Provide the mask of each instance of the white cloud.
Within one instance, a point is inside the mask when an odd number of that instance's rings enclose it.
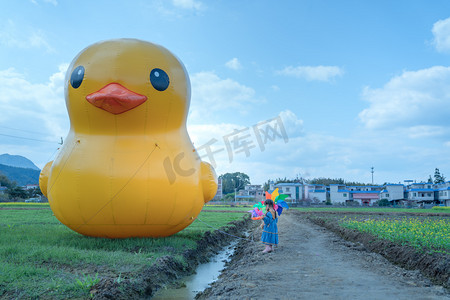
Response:
[[[2,113],[0,116],[0,124],[11,128],[32,131],[39,131],[42,133],[33,138],[50,141],[58,141],[59,137],[67,135],[68,123],[64,97],[64,76],[69,64],[64,64],[59,67],[59,71],[53,74],[45,84],[38,84],[27,81],[24,76],[13,69],[9,69],[0,71],[0,104],[0,109]]]
[[[276,72],[277,75],[293,76],[294,77],[301,78],[305,79],[309,81],[323,81],[327,82],[336,77],[344,75],[344,71],[340,68],[336,66],[299,66],[295,67],[289,66],[281,70]]]
[[[450,18],[446,18],[448,19],[436,21],[433,26],[432,31],[434,38],[433,42],[438,52],[450,52]]]
[[[279,116],[281,117],[283,124],[289,138],[300,136],[303,132],[303,120],[299,119],[298,118],[293,112],[289,110],[286,110],[281,112]]]
[[[191,75],[192,92],[191,111],[190,120],[201,120],[203,119],[212,112],[225,111],[233,112],[243,114],[247,113],[249,105],[258,102],[255,98],[255,93],[254,89],[241,84],[231,79],[222,79],[213,72],[201,72]]]
[[[232,59],[225,64],[226,66],[227,67],[233,70],[238,70],[242,68],[242,66],[238,59],[236,58],[234,58]]]
[[[365,88],[362,97],[370,103],[370,106],[362,111],[359,115],[360,120],[369,128],[382,128],[403,127],[422,126],[417,128],[429,131],[430,126],[441,126],[450,127],[450,67],[435,66],[431,68],[415,71],[408,71],[399,76],[392,78],[384,87],[377,89]]]
[[[298,136],[303,133],[303,121],[299,119],[292,111],[287,110],[279,113],[268,120],[262,120],[254,124],[247,124],[243,125],[227,123],[218,123],[203,125],[188,125],[188,132],[194,144],[203,160],[211,163],[216,166],[216,170],[218,174],[236,171],[243,171],[252,176],[254,182],[260,182],[270,174],[266,171],[262,172],[261,170],[279,170],[281,175],[283,170],[288,163],[289,167],[289,171],[296,169],[292,162],[283,160],[292,152],[286,147],[300,148],[291,144],[292,139],[293,144],[297,144]],[[243,140],[248,146],[248,153],[244,152]],[[287,135],[284,139],[281,124],[285,130]],[[239,142],[234,143],[234,136],[239,137]],[[211,156],[208,156],[207,149],[210,149]],[[267,130],[268,125],[275,131]],[[258,141],[258,133],[262,139]],[[269,138],[265,138],[267,133]],[[298,159],[296,155],[293,159]]]
[[[53,4],[55,6],[59,5],[58,4],[58,1],[56,0],[43,0],[43,2]],[[32,3],[36,5],[38,5],[38,4],[37,0],[30,0],[31,2]]]
[[[147,4],[146,2],[142,3],[144,9],[150,9],[153,13],[155,10],[158,14],[160,16],[167,20],[176,21],[188,15],[200,15],[206,10],[206,6],[202,2],[194,0],[174,0],[170,1],[160,0],[153,0]]]
[[[424,125],[420,126],[413,126],[409,128],[407,128],[407,135],[411,138],[415,139],[426,138],[443,136],[447,134],[448,134],[449,130],[442,126],[433,126]]]
[[[58,4],[58,1],[56,0],[44,0],[44,2],[52,4],[55,6],[59,5]]]
[[[199,1],[193,0],[172,0],[172,2],[175,7],[190,10],[194,10],[199,11],[203,9],[204,9],[204,4]]]
[[[192,139],[197,146],[203,145],[212,139],[223,140],[224,136],[232,134],[236,130],[241,130],[247,127],[252,135],[255,136],[253,128],[258,126],[258,124],[266,126],[270,120],[270,126],[277,130],[278,134],[276,138],[281,138],[285,134],[280,131],[284,129],[288,140],[292,138],[297,137],[303,134],[303,120],[299,119],[291,110],[280,111],[279,115],[274,115],[267,120],[262,120],[255,124],[245,124],[241,125],[228,123],[217,123],[203,124],[187,125],[191,134]],[[277,123],[277,125],[273,124]]]
[[[29,49],[34,48],[41,48],[45,49],[49,53],[56,52],[47,41],[46,37],[42,30],[34,28],[20,28],[11,20],[7,20],[5,25],[1,26],[0,33],[0,43],[1,45],[13,48]]]

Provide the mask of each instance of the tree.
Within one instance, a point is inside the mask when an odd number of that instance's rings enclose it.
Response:
[[[40,190],[40,188],[34,188],[26,190],[27,194],[28,199],[29,198],[33,198],[41,196],[42,194]]]
[[[13,184],[4,174],[0,173],[0,186],[4,186],[9,188],[13,186]]]
[[[431,174],[428,179],[427,183],[433,183],[433,178],[432,180]]]
[[[268,181],[263,184],[263,189],[264,191],[268,191],[270,188],[270,184],[271,180],[269,179]]]
[[[324,178],[320,177],[322,178],[315,178],[305,181],[309,184],[321,184],[325,185],[336,184],[345,184],[345,180],[341,178],[334,179],[330,178]]]
[[[229,193],[225,195],[222,199],[223,201],[228,202],[234,201],[235,197],[235,193],[233,192],[234,193]]]
[[[302,184],[307,181],[302,177],[298,175],[293,179],[290,179],[286,177],[282,178],[278,178],[274,180],[270,179],[266,182],[263,185],[263,189],[264,191],[268,191],[270,188],[270,183],[273,182],[274,184],[283,183],[302,183]]]
[[[381,200],[377,201],[379,206],[390,206],[390,203],[388,199],[379,199]]]
[[[26,199],[27,197],[27,191],[22,188],[23,187],[13,186],[15,187],[11,187],[6,190],[7,194],[9,194],[11,198],[15,200],[20,199]]]
[[[434,179],[434,183],[436,184],[445,183],[445,176],[444,178],[443,173],[441,176],[439,169],[437,168],[435,168]]]
[[[238,190],[243,189],[245,185],[250,184],[250,179],[248,175],[244,173],[238,172],[234,172],[236,173],[226,173],[219,176],[220,179],[222,179],[222,186],[223,194],[226,194],[233,193]]]

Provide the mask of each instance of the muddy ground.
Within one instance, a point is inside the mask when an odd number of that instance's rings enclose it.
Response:
[[[422,274],[431,279],[433,283],[441,285],[450,289],[450,255],[436,252],[432,253],[428,251],[419,251],[413,247],[406,245],[401,245],[387,240],[375,238],[373,235],[355,230],[344,228],[337,223],[340,218],[331,214],[326,216],[314,215],[308,215],[307,219],[318,225],[326,228],[337,234],[347,240],[360,243],[369,251],[373,251],[382,255],[392,263],[411,270],[419,270]],[[358,216],[360,217],[367,218],[367,215]]]
[[[242,241],[238,244],[235,254],[218,280],[209,288],[197,296],[198,299],[408,299],[450,299],[450,291],[441,285],[435,285],[436,280],[444,281],[448,276],[450,265],[448,255],[433,260],[440,279],[433,278],[430,274],[424,275],[414,266],[415,270],[408,270],[393,264],[380,254],[373,252],[378,248],[390,248],[386,243],[375,246],[368,246],[374,242],[373,238],[352,236],[333,228],[338,225],[331,223],[314,224],[307,215],[289,211],[280,217],[279,222],[280,244],[273,253],[262,254],[263,247],[259,241],[261,233],[258,222],[252,223],[249,236],[253,236],[255,241]],[[341,236],[356,240],[357,242],[345,240]],[[393,256],[394,250],[388,253]]]
[[[91,294],[93,299],[150,299],[161,287],[182,284],[183,277],[193,274],[198,264],[207,262],[212,255],[216,254],[232,241],[235,235],[242,235],[242,228],[247,228],[250,222],[250,218],[244,218],[240,221],[235,221],[228,227],[222,231],[206,232],[202,238],[197,243],[197,248],[185,251],[183,255],[188,263],[184,265],[169,255],[161,257],[151,266],[143,270],[139,277],[132,280],[125,279],[117,283],[117,276],[103,279],[91,288]]]

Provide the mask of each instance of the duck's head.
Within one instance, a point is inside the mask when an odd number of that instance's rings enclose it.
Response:
[[[182,63],[171,53],[166,49],[158,45],[135,39],[116,39],[97,43],[90,46],[79,53],[72,62],[67,71],[65,82],[66,103],[71,123],[71,129],[82,133],[121,134],[143,134],[153,132],[162,132],[179,128],[185,126],[190,99],[190,84],[188,75]]]

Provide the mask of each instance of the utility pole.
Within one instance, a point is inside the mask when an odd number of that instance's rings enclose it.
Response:
[[[371,167],[372,179],[372,186],[374,182],[373,183],[373,179],[374,167]]]

